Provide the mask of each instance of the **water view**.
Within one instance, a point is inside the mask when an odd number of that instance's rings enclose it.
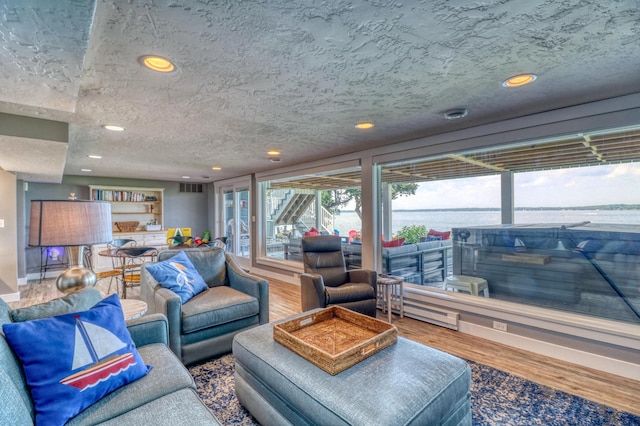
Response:
[[[462,227],[500,224],[500,210],[442,210],[410,210],[394,211],[392,218],[392,229],[394,236],[403,226],[416,225],[423,225],[428,229],[443,231],[456,227]],[[553,209],[549,210],[515,210],[515,223],[520,224],[553,223],[558,224],[570,224],[588,221],[593,223],[616,224],[627,224],[640,225],[640,210],[564,210]],[[360,219],[355,212],[341,211],[339,215],[335,215],[335,228],[343,235],[348,235],[349,230],[359,231],[361,227]]]

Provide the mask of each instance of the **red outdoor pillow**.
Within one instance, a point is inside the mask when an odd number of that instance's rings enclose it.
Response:
[[[320,232],[314,227],[313,226],[310,230],[304,233],[304,236],[315,236],[320,235]]]
[[[389,241],[384,241],[383,239],[382,244],[383,248],[385,248],[398,247],[403,245],[405,240],[404,238],[400,238],[395,240]]]
[[[441,237],[442,240],[445,240],[450,239],[451,231],[442,232],[431,229],[430,229],[427,235],[429,236],[429,235],[437,237]]]

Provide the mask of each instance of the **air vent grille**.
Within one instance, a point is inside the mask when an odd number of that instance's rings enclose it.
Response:
[[[179,192],[184,193],[202,193],[203,191],[203,184],[195,183],[180,183],[180,187]]]

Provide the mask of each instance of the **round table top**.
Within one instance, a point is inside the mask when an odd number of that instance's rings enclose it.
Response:
[[[147,303],[141,300],[135,299],[121,299],[120,302],[121,303],[125,320],[129,320],[141,317],[147,310]]]
[[[122,249],[110,249],[99,251],[97,255],[108,257],[152,257],[157,255],[158,250],[154,247],[141,247],[128,247],[126,252]]]
[[[396,285],[401,283],[404,281],[402,277],[396,276],[379,274],[377,279],[377,283],[383,285]]]

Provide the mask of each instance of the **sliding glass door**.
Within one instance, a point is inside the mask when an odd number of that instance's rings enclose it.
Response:
[[[221,207],[220,214],[220,234],[226,237],[226,251],[235,255],[242,265],[249,265],[251,253],[250,222],[250,191],[248,183],[240,185],[237,184],[221,187],[218,193]]]

